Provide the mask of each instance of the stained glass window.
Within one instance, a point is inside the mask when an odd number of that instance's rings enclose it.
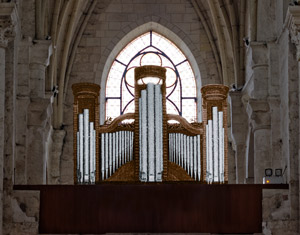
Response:
[[[166,79],[167,113],[177,114],[182,116],[190,122],[197,121],[196,102],[197,102],[196,93],[196,86],[194,73],[189,62],[185,56],[177,46],[169,40],[156,32],[150,31],[131,41],[117,56],[112,65],[107,79],[106,90],[106,119],[113,119],[118,116],[130,112],[134,112],[134,68],[138,66],[149,65],[157,65],[167,68]]]

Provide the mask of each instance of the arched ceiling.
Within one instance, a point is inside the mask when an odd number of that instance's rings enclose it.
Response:
[[[62,123],[62,114],[63,104],[66,92],[66,85],[69,79],[69,75],[73,64],[75,53],[87,22],[92,19],[91,15],[95,14],[99,15],[114,1],[104,0],[50,0],[44,1],[40,0],[36,0],[37,11],[36,12],[39,17],[39,22],[36,27],[36,32],[42,32],[37,35],[40,37],[51,36],[53,45],[53,54],[51,60],[49,71],[49,78],[51,86],[59,86],[59,94],[54,109],[56,113],[55,127],[58,128]],[[246,10],[247,4],[246,0],[189,0],[195,11],[206,32],[211,48],[213,52],[219,75],[223,83],[227,85],[235,84],[238,87],[243,85],[244,81],[244,45],[246,14]],[[43,32],[41,28],[45,28],[45,21],[48,22],[47,32]],[[40,10],[46,7],[46,11]]]

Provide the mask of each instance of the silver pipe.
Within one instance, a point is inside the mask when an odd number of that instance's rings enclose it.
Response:
[[[179,165],[180,165],[180,137],[179,133],[176,133],[176,155],[177,153],[176,160],[176,164]]]
[[[149,172],[148,176],[149,176],[148,180],[149,182],[153,182],[155,181],[154,162],[154,156],[155,152],[154,145],[154,127],[155,129],[154,122],[154,103],[153,105],[154,97],[154,84],[150,83],[148,84],[147,85],[147,105],[148,111],[147,109],[148,123],[147,121],[148,127],[148,166]]]
[[[112,138],[113,144],[112,142],[113,147],[112,150],[113,166],[112,165],[113,170],[112,170],[114,174],[116,170],[116,133],[114,133],[116,132],[112,133]]]
[[[219,130],[219,163],[219,180],[220,182],[224,182],[224,149],[224,144],[223,127],[223,113],[222,111],[218,113],[219,115],[219,123],[218,121],[219,126],[218,130]]]
[[[93,168],[94,160],[93,162],[94,156],[94,139],[93,135],[94,131],[94,124],[95,123],[91,122],[89,124],[89,131],[90,141],[89,146],[90,148],[89,153],[90,151],[89,162],[90,166],[89,167],[89,173],[90,183],[93,183]]]
[[[197,153],[198,151],[197,158],[198,156],[197,161],[197,167],[198,179],[200,182],[201,178],[201,148],[200,135],[198,135],[197,138]]]
[[[133,144],[134,138],[134,134],[135,133],[131,132],[131,146],[130,144],[131,148],[131,157],[130,159],[132,162],[133,158],[133,150],[134,142]]]
[[[101,179],[104,180],[105,178],[105,134],[103,133],[101,133]]]
[[[126,153],[125,144],[125,133],[123,130],[121,134],[122,138],[121,141],[122,139],[122,165],[126,164],[125,163],[125,156],[126,158],[125,153]]]
[[[195,176],[193,174],[193,165],[194,161],[193,154],[193,141],[194,137],[190,136],[189,138],[190,148],[190,173],[191,177]]]
[[[184,160],[184,141],[183,134],[180,134],[180,165],[183,169],[184,167],[184,162],[183,164]]]
[[[80,182],[80,135],[78,130],[77,135],[77,169],[76,173],[77,177],[77,182]]]
[[[89,181],[89,111],[88,109],[84,109],[84,183],[90,182]]]
[[[176,135],[174,132],[172,135],[172,141],[173,149],[172,156],[172,160],[175,164],[176,160]]]
[[[83,183],[83,163],[84,153],[83,132],[83,114],[79,114],[79,132],[80,148],[80,183]]]
[[[108,133],[109,141],[108,145],[109,143],[109,176],[113,175],[112,174],[112,133]]]
[[[218,136],[219,132],[218,127],[218,112],[217,107],[213,107],[212,109],[213,113],[213,160],[214,174],[213,178],[214,182],[218,182],[219,180],[219,153],[218,155],[219,149],[219,141]]]
[[[207,180],[211,183],[213,180],[213,139],[212,124],[212,120],[208,120],[208,155],[209,171],[209,180]]]
[[[186,170],[189,175],[190,175],[190,171],[189,169],[190,163],[189,154],[190,156],[189,145],[190,145],[189,140],[189,136],[184,135],[186,136]]]
[[[109,176],[109,159],[107,158],[109,158],[108,154],[109,155],[108,137],[108,133],[105,133],[105,178],[106,180]]]
[[[154,159],[155,165],[152,166],[156,168],[154,170],[155,176],[155,181],[162,181],[162,137],[161,133],[162,127],[162,118],[161,114],[162,112],[160,102],[161,104],[160,93],[160,86],[155,84],[154,89],[154,121],[154,126],[155,134],[154,132],[155,137],[154,142],[155,140],[155,146],[154,144],[155,150],[155,156],[156,158]]]
[[[141,164],[140,179],[142,181],[147,181],[147,174],[148,176],[147,167],[147,122],[147,101],[146,90],[142,90],[141,93],[141,123],[140,121],[141,129],[141,143],[140,148],[142,149],[140,157],[140,166]]]
[[[184,147],[183,145],[184,149],[183,154],[184,156],[183,161],[184,159],[183,164],[184,168],[187,172],[187,138],[186,137],[188,136],[184,135],[183,134],[184,143]]]
[[[129,131],[124,132],[126,133],[126,162],[129,162],[129,149],[130,145],[129,142],[130,144],[129,139]]]
[[[93,159],[93,181],[95,184],[96,180],[96,130],[94,130],[93,133],[93,150],[94,154]]]
[[[160,156],[161,160],[160,169],[161,178],[160,182],[162,180],[163,166],[163,114],[162,101],[161,86],[159,85],[155,85],[158,87],[159,91],[159,111],[160,109],[159,113],[160,117],[159,116],[160,124],[160,137],[161,143],[160,141],[161,151]]]
[[[193,164],[194,168],[193,167],[194,175],[195,180],[197,180],[197,165],[198,167],[197,162],[197,141],[198,135],[196,136],[194,136],[193,141],[193,160],[194,160]]]

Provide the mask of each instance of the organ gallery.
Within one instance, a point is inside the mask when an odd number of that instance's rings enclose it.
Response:
[[[300,233],[299,188],[299,30],[300,2],[294,0],[80,0],[0,0],[0,234],[126,234],[176,233],[219,234],[280,234],[292,235]]]

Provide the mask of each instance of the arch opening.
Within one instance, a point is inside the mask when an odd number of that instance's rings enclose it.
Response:
[[[135,67],[145,65],[158,65],[167,68],[167,112],[181,115],[190,122],[201,121],[201,93],[199,92],[201,87],[201,78],[199,69],[195,59],[192,53],[186,45],[178,36],[168,29],[154,22],[150,22],[138,27],[122,38],[112,51],[109,56],[104,67],[101,82],[101,87],[105,88],[105,92],[101,92],[100,101],[102,109],[102,117],[99,118],[102,125],[106,119],[113,119],[117,116],[134,111],[134,88],[133,84]]]

